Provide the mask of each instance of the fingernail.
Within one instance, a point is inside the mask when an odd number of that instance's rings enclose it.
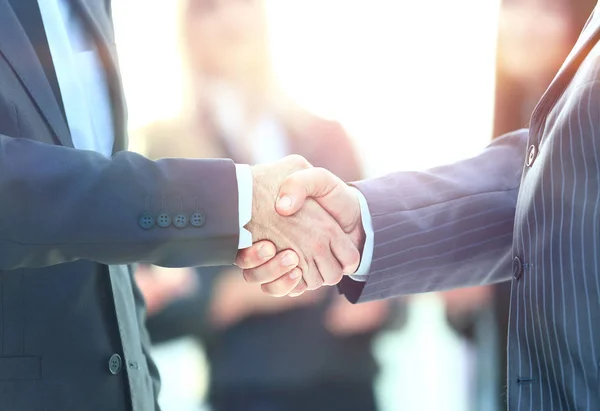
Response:
[[[268,259],[272,258],[275,254],[274,250],[272,249],[274,248],[269,245],[264,244],[260,246],[259,247],[258,252],[258,256],[262,259]]]
[[[281,262],[284,267],[294,266],[298,263],[296,255],[292,253],[288,253],[282,258]]]
[[[283,196],[278,200],[277,205],[279,208],[286,209],[290,208],[292,205],[292,198],[288,196]]]
[[[294,269],[289,275],[291,279],[296,279],[300,277],[301,275],[301,274],[300,270]]]

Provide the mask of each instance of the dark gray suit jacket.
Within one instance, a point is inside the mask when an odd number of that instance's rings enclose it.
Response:
[[[362,301],[409,293],[426,292],[512,279],[512,289],[508,351],[508,410],[553,411],[600,410],[600,43],[600,15],[597,7],[577,44],[533,113],[531,127],[499,138],[477,157],[422,173],[400,173],[355,184],[366,196],[373,217],[375,244],[372,268],[365,284],[345,279],[340,289],[351,299]]]
[[[234,164],[228,160],[185,160],[167,159],[154,162],[126,150],[126,116],[110,15],[110,2],[102,0],[70,0],[98,43],[106,70],[112,99],[116,138],[113,159],[107,159],[97,153],[74,150],[66,122],[29,40],[7,0],[0,0],[0,411],[154,410],[158,384],[157,371],[147,354],[148,340],[143,325],[144,309],[142,299],[133,282],[130,263],[140,261],[166,266],[223,265],[232,263],[237,250],[238,232],[237,187]],[[189,219],[197,211],[205,216],[183,228],[159,227],[157,219],[160,214],[173,218],[181,213]]]

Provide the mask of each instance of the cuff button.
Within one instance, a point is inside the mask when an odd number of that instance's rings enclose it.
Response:
[[[179,214],[174,218],[173,223],[177,228],[182,228],[186,227],[188,223],[188,219],[186,215],[184,214]]]
[[[171,222],[171,218],[169,214],[165,213],[162,213],[158,215],[157,220],[157,225],[163,228],[170,226]]]
[[[155,219],[153,215],[149,213],[145,213],[140,217],[139,221],[139,225],[143,228],[147,230],[148,230],[154,227],[155,223]]]
[[[190,221],[193,226],[197,227],[201,227],[205,224],[206,218],[204,214],[198,211],[196,211],[196,212],[192,214]]]

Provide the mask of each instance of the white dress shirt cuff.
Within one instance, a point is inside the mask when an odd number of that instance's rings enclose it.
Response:
[[[358,270],[350,276],[353,280],[364,282],[368,277],[372,261],[374,245],[374,235],[371,215],[369,211],[367,200],[360,190],[353,187],[351,188],[355,193],[359,201],[361,212],[362,223],[365,234],[365,243],[362,251],[360,264]]]
[[[238,249],[249,248],[252,244],[252,235],[244,226],[250,222],[252,211],[253,187],[253,181],[251,167],[248,165],[240,165],[236,164],[236,172],[238,191],[239,232],[239,236]]]

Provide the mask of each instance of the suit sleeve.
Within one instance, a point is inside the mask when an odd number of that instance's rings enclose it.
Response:
[[[365,283],[344,278],[339,289],[352,302],[366,301],[400,295],[444,290],[461,287],[494,283],[509,279],[511,274],[513,229],[516,204],[526,149],[528,130],[521,130],[498,138],[477,157],[423,172],[398,172],[384,177],[356,182],[355,186],[365,195],[372,218],[374,234],[373,260]]]
[[[237,184],[234,164],[229,160],[205,160],[165,159],[153,161],[132,152],[119,152],[111,160],[95,152],[78,150],[0,135],[0,270],[48,266],[81,259],[90,260],[105,264],[123,264],[143,262],[172,267],[232,264],[236,254],[239,234]],[[178,215],[186,216],[187,226],[177,229],[172,221],[168,227],[159,227],[156,220],[158,214],[166,214],[172,219]],[[203,224],[194,226],[190,222],[191,216],[198,211],[203,217]],[[143,228],[143,217],[149,217],[151,228]]]

